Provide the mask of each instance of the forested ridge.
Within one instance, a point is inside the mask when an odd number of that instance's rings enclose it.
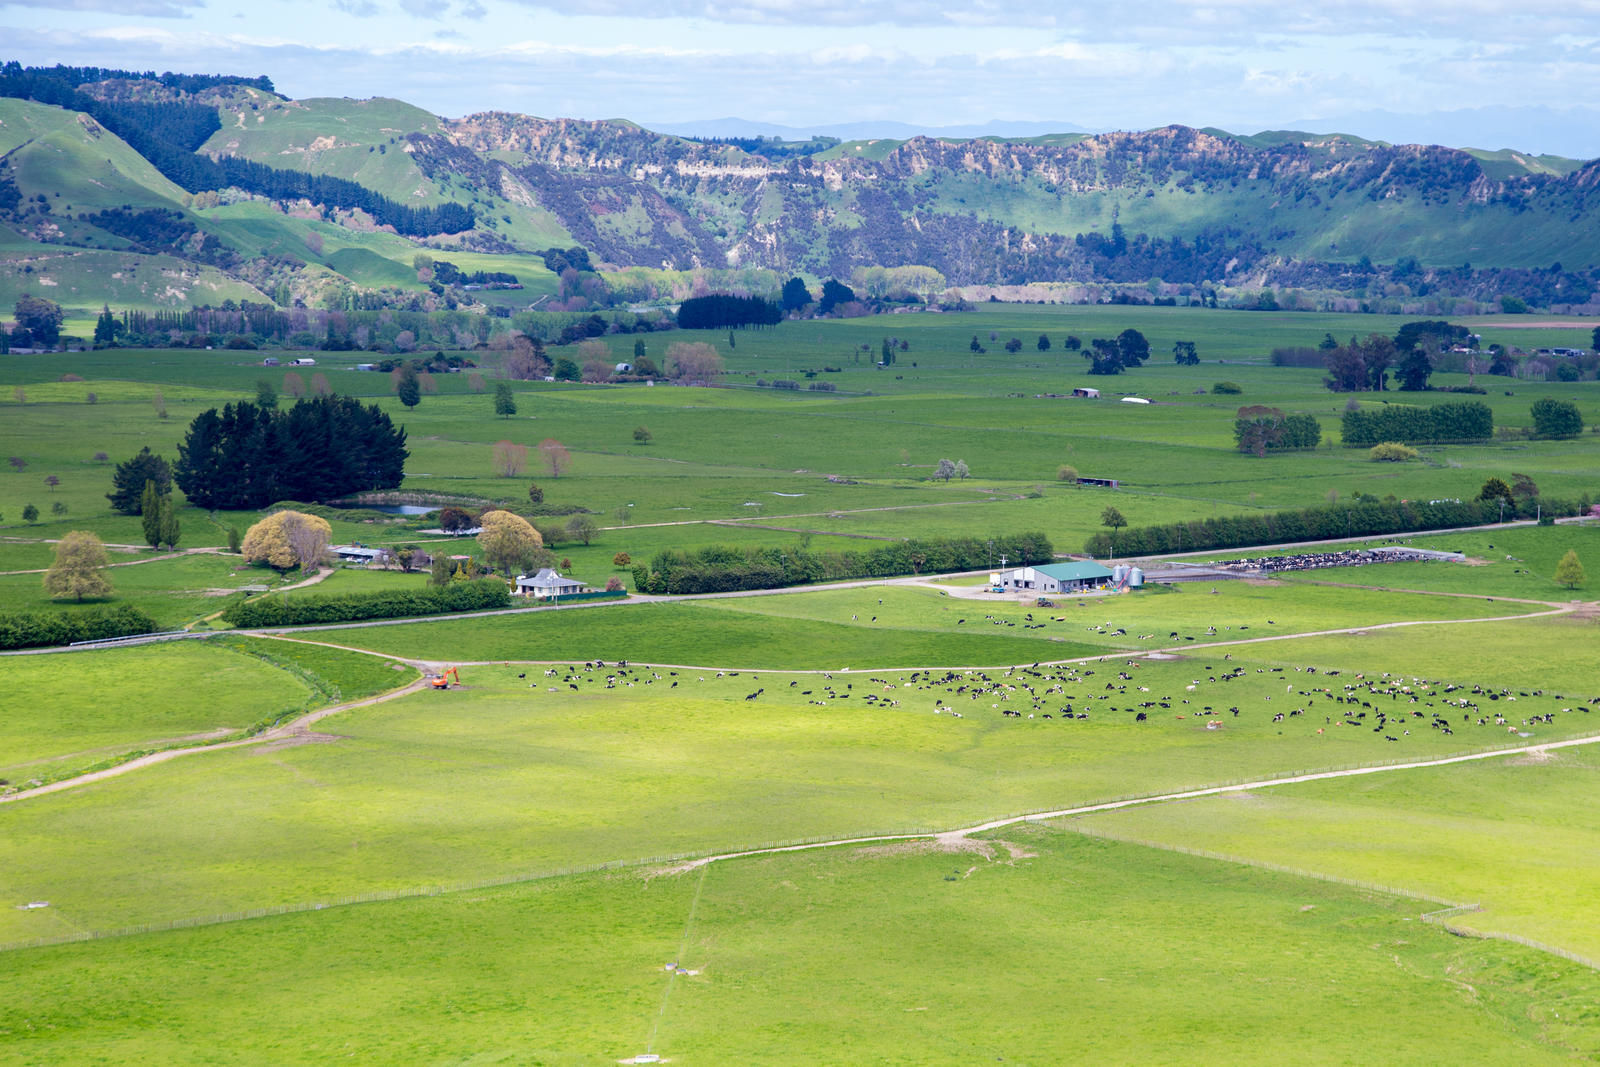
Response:
[[[0,97],[26,99],[83,112],[125,141],[170,180],[190,193],[234,187],[276,200],[304,199],[333,209],[366,211],[380,225],[393,226],[397,233],[418,236],[470,230],[475,222],[471,209],[451,202],[428,208],[403,205],[343,178],[275,168],[230,155],[212,159],[195,152],[221,125],[215,105],[183,99],[157,101],[101,100],[78,88],[88,81],[143,78],[131,72],[69,67],[25,68],[13,61],[0,68]],[[180,90],[185,86],[245,85],[270,90],[270,80],[227,77],[168,75],[159,83]]]

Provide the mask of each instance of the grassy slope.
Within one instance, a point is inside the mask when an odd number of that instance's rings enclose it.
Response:
[[[139,1060],[251,1062],[264,1050],[285,1063],[354,1055],[380,1060],[503,1059],[602,1065],[650,1048],[677,1063],[830,1061],[1255,1062],[1557,1062],[1595,1049],[1581,1022],[1596,993],[1593,973],[1504,944],[1462,941],[1410,921],[1416,905],[1331,886],[1037,829],[1010,835],[1031,854],[1009,863],[937,854],[849,850],[747,861],[679,877],[588,876],[14,954],[0,983],[0,1045],[26,1061]],[[136,992],[151,984],[168,991],[156,1001]],[[700,974],[664,975],[669,960]]]
[[[263,639],[226,639],[34,656],[8,662],[8,670],[28,678],[27,689],[13,687],[0,702],[0,775],[19,785],[35,779],[54,780],[128,752],[230,733],[264,722],[275,721],[334,701],[359,699],[406,683],[417,675],[409,668],[400,668],[384,658],[292,642]]]
[[[196,303],[218,303],[227,299],[265,300],[254,287],[226,276],[217,270],[168,256],[148,256],[121,251],[127,242],[74,220],[71,215],[124,206],[187,211],[188,194],[158,172],[123,141],[80,114],[26,101],[0,99],[0,154],[7,154],[8,171],[25,197],[49,196],[50,219],[29,218],[30,230],[45,222],[55,226],[55,236],[95,249],[13,243],[0,262],[0,303],[9,306],[20,295],[30,292],[78,309],[107,302],[127,308],[187,307]]]
[[[1485,910],[1456,920],[1469,928],[1516,934],[1600,960],[1600,942],[1590,906],[1600,888],[1592,858],[1600,844],[1600,824],[1590,800],[1600,760],[1589,747],[1551,753],[1548,759],[1511,758],[1404,774],[1276,788],[1241,798],[1223,798],[1089,817],[1082,821],[1091,829],[1142,840],[1183,845],[1338,876],[1405,887],[1459,901],[1481,903]]]
[[[121,140],[84,115],[52,106],[8,98],[0,100],[0,154],[7,155],[8,170],[24,196],[47,193],[54,211],[93,211],[129,203],[137,207],[169,208],[184,201],[188,194],[165,177]]]
[[[939,686],[872,669],[829,677],[637,668],[610,688],[611,668],[547,676],[537,668],[472,665],[461,670],[467,689],[425,693],[343,714],[318,726],[339,743],[226,751],[192,757],[76,791],[0,808],[0,862],[16,896],[53,900],[48,912],[0,912],[0,940],[51,933],[64,922],[95,929],[337,895],[805,838],[967,825],[997,815],[1299,771],[1447,754],[1508,743],[1504,728],[1460,723],[1448,738],[1417,718],[1397,744],[1366,728],[1325,727],[1322,699],[1296,691],[1374,670],[1397,643],[1305,639],[1168,662],[1090,664],[1095,674],[1063,679],[1059,694],[1024,672],[995,680],[1036,686],[1045,712],[1070,702],[1087,720],[1027,718],[1036,708],[1022,689],[974,696],[972,675]],[[1405,647],[1436,647],[1449,654],[1433,677],[1461,682],[1515,680],[1483,662],[1492,648],[1556,678],[1590,635],[1578,628],[1489,632],[1437,626],[1442,645],[1406,638]],[[1533,739],[1568,737],[1593,725],[1570,707],[1571,691],[1517,702],[1519,715],[1551,710],[1555,721],[1527,729]],[[548,646],[537,631],[523,634],[523,655],[543,656]],[[805,628],[774,622],[775,637],[801,643]],[[1427,709],[1376,697],[1392,714]],[[183,859],[160,869],[146,869],[152,853]],[[1022,718],[1005,718],[996,706],[1017,708]],[[1245,673],[1231,682],[1220,675],[1237,666]],[[1298,706],[1310,713],[1273,722]]]
[[[571,244],[571,238],[555,217],[539,205],[533,192],[517,189],[510,200],[502,188],[481,189],[451,180],[436,181],[425,176],[405,150],[407,133],[438,134],[442,125],[437,117],[396,99],[316,98],[296,101],[261,103],[255,108],[231,105],[221,108],[223,126],[200,150],[235,154],[273,166],[301,169],[355,181],[401,203],[432,205],[449,200],[478,207],[483,227],[524,248]],[[556,287],[539,260],[526,261],[525,257],[445,252],[443,256],[467,270],[511,271],[526,285],[541,280],[529,300]],[[352,274],[360,284],[378,284]],[[409,266],[409,255],[396,261]]]
[[[358,182],[400,202],[440,203],[441,197],[403,150],[406,133],[437,133],[441,128],[438,118],[401,100],[385,99],[312,98],[247,105],[224,105],[218,110],[224,126],[203,145],[199,151],[237,155],[275,167],[333,174]]]
[[[9,686],[0,720],[0,775],[19,783],[43,774],[52,777],[67,766],[79,766],[154,741],[241,728],[290,708],[304,707],[311,692],[302,681],[258,661],[207,643],[185,643],[112,650],[96,654],[66,653],[31,658],[25,667],[8,660],[8,671],[28,677],[27,689]]]

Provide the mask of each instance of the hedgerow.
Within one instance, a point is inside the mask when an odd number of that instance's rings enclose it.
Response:
[[[407,617],[504,608],[510,605],[509,590],[504,580],[494,578],[451,583],[437,588],[316,596],[265,596],[235,604],[222,613],[223,620],[236,628],[248,629]]]
[[[952,538],[896,542],[860,552],[812,552],[801,548],[712,546],[692,552],[670,550],[657,555],[648,566],[634,567],[635,588],[638,592],[684,594],[788,587],[812,582],[979,569],[996,565],[1002,555],[1011,563],[1024,564],[1048,562],[1053,558],[1053,546],[1043,533],[1029,533],[991,539]]]
[[[84,611],[40,613],[18,613],[0,614],[0,649],[12,649],[66,645],[77,641],[100,640],[155,632],[158,627],[155,619],[147,613],[130,605],[123,604]]]
[[[1136,556],[1432,530],[1487,524],[1505,519],[1534,517],[1538,513],[1554,516],[1579,515],[1580,502],[1529,498],[1507,506],[1502,514],[1499,502],[1478,500],[1426,502],[1382,500],[1363,500],[1296,510],[1223,517],[1122,530],[1113,538],[1109,533],[1097,533],[1088,540],[1084,550],[1095,556]]]

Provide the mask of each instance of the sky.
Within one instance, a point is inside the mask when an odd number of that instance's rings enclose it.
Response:
[[[1600,155],[1600,80],[1600,0],[1326,0],[1304,5],[1272,0],[1148,0],[1144,3],[910,0],[482,0],[266,0],[0,0],[0,59],[141,69],[265,74],[288,96],[395,96],[447,117],[501,109],[549,117],[626,118],[649,125],[733,117],[797,127],[883,119],[929,127],[1008,121],[1053,122],[1085,129],[1140,129],[1175,123],[1248,132],[1288,128],[1591,157]]]

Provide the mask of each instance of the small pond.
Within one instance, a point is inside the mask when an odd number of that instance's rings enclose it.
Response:
[[[396,504],[386,505],[351,505],[352,509],[375,511],[383,513],[406,516],[425,515],[440,510],[440,506],[431,506]]]

